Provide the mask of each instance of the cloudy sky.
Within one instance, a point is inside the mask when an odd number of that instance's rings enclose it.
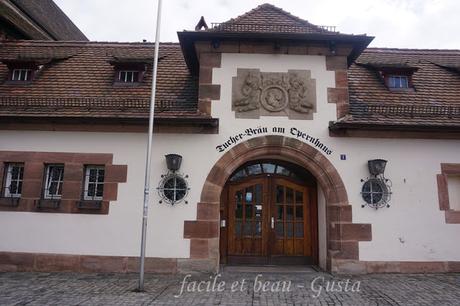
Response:
[[[460,27],[460,0],[287,0],[180,0],[163,0],[161,41],[177,41],[177,31],[193,29],[200,17],[204,16],[207,22],[222,22],[239,15],[265,2],[269,2],[295,15],[318,25],[336,25],[340,32],[354,34],[368,34],[376,37],[370,46],[377,47],[460,49],[460,40],[458,34]],[[157,0],[54,0],[61,8],[87,36],[90,40],[105,41],[131,41],[154,40],[156,10]]]

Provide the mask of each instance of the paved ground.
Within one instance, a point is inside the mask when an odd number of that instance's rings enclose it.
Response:
[[[262,272],[262,281],[257,273],[226,270],[214,283],[214,276],[198,275],[187,277],[182,295],[183,276],[146,275],[146,291],[142,293],[133,292],[137,285],[137,274],[86,274],[64,273],[0,273],[0,305],[189,305],[311,305],[460,305],[460,274],[400,275],[395,274],[354,276],[350,278],[347,286],[347,276],[333,277],[325,273],[311,271],[280,273],[267,270]],[[199,281],[210,281],[210,283],[199,283]],[[203,292],[197,292],[199,288]]]

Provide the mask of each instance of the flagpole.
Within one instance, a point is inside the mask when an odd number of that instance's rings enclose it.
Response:
[[[162,0],[158,0],[157,17],[156,31],[155,42],[154,57],[152,81],[150,110],[149,117],[149,122],[147,152],[145,174],[144,197],[143,207],[142,230],[140,260],[139,285],[137,290],[144,291],[144,276],[145,260],[146,240],[147,230],[148,210],[150,187],[151,159],[154,119],[155,97],[156,90],[157,72],[158,63],[159,45],[160,33],[161,11]]]

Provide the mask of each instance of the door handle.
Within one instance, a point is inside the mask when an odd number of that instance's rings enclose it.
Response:
[[[271,217],[271,229],[274,229],[275,224],[274,219],[274,217]]]

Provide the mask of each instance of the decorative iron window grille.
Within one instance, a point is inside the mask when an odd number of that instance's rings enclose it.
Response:
[[[33,73],[32,69],[13,69],[11,73],[11,80],[14,81],[30,81],[32,78]]]
[[[99,201],[103,199],[104,181],[105,174],[105,170],[103,166],[87,166],[85,170],[84,193],[84,200],[95,200]]]
[[[120,70],[118,74],[118,82],[127,83],[135,83],[139,81],[139,71],[124,70]]]
[[[24,164],[20,163],[7,163],[6,166],[5,182],[4,189],[4,197],[18,198],[21,197],[23,180]]]
[[[62,190],[64,171],[64,165],[48,165],[46,168],[46,176],[45,180],[44,199],[60,199],[62,195]]]
[[[390,199],[391,194],[390,190],[390,186],[388,185],[388,181],[383,178],[377,177],[379,178],[371,178],[364,182],[361,193],[363,199],[367,204],[369,206],[376,209],[385,207],[385,206],[389,207],[388,203]]]
[[[158,189],[159,195],[161,199],[160,203],[164,202],[163,201],[172,205],[176,204],[184,200],[188,193],[189,189],[186,179],[189,176],[182,176],[180,173],[173,172],[166,175],[162,175],[162,179],[159,185]],[[184,204],[188,204],[187,200]]]

